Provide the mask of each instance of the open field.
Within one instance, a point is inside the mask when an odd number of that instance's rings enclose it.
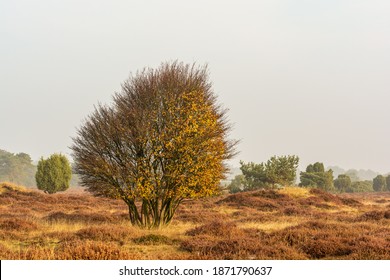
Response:
[[[128,219],[127,206],[121,201],[94,197],[82,191],[69,191],[59,194],[49,195],[9,184],[0,184],[0,259],[385,259],[390,260],[390,193],[377,193],[333,195],[315,189],[287,188],[275,191],[271,190],[250,192],[226,195],[200,200],[186,201],[180,207],[170,227],[158,230],[145,230],[132,227]]]

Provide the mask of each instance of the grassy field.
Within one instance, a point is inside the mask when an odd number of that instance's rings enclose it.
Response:
[[[329,194],[316,189],[306,189],[290,187],[275,191],[271,190],[250,192],[227,195],[200,200],[186,201],[181,205],[170,227],[158,230],[144,230],[132,227],[129,222],[127,208],[124,202],[102,198],[96,198],[82,191],[69,191],[59,194],[50,195],[10,184],[2,183],[0,187],[0,259],[188,259],[385,259],[390,260],[390,193],[374,193],[335,195]]]

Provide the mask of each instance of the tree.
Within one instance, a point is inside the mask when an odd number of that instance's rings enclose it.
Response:
[[[246,163],[242,161],[240,161],[241,166],[240,168],[242,172],[245,179],[244,184],[244,188],[242,188],[246,191],[257,189],[263,187],[265,187],[267,182],[266,173],[264,163],[257,164],[252,162]]]
[[[352,182],[350,177],[348,175],[344,174],[340,174],[337,179],[334,180],[334,185],[337,191],[342,192],[352,192],[351,185],[352,187]]]
[[[35,176],[38,189],[42,190],[46,193],[52,194],[60,191],[64,191],[68,189],[72,174],[71,166],[68,160],[64,155],[58,154],[53,154],[47,159],[41,158],[37,166],[37,171]]]
[[[229,191],[229,193],[234,193],[241,192],[246,184],[246,180],[244,175],[240,174],[238,175],[236,175],[229,185],[228,184],[227,188]]]
[[[294,183],[296,176],[296,171],[298,166],[299,158],[293,155],[286,156],[273,156],[265,163],[256,164],[252,162],[246,163],[240,162],[241,166],[241,170],[245,178],[246,185],[244,187],[245,190],[249,190],[256,189],[262,187],[275,187],[276,184],[283,185],[290,185]]]
[[[361,180],[358,175],[359,172],[358,171],[354,169],[351,169],[347,171],[346,170],[345,175],[347,175],[351,180],[351,182],[356,182]]]
[[[383,176],[381,175],[377,175],[373,180],[373,187],[374,191],[378,192],[385,191],[386,187],[386,178]]]
[[[389,174],[386,178],[386,191],[390,191],[390,176]]]
[[[278,157],[274,156],[269,159],[265,165],[266,175],[268,185],[269,183],[273,188],[276,184],[283,185],[293,185],[296,178],[296,174],[299,161],[299,157],[292,155],[287,156],[280,156]]]
[[[300,186],[309,187],[317,187],[324,190],[329,191],[334,191],[333,178],[333,172],[331,169],[327,171],[325,171],[323,163],[316,162],[316,163],[308,165],[306,169],[306,172],[301,172],[300,175]]]
[[[22,153],[14,154],[0,149],[0,181],[7,181],[28,186],[34,186],[35,184],[34,175],[36,171],[36,167],[32,163],[31,157],[27,153]]]
[[[220,183],[228,169],[225,161],[233,156],[236,142],[227,139],[230,128],[226,118],[226,111],[217,104],[216,96],[213,92],[209,81],[206,67],[173,62],[163,64],[157,69],[145,69],[130,78],[123,83],[121,92],[114,95],[114,101],[111,107],[99,105],[81,127],[72,147],[76,170],[80,177],[80,184],[96,195],[121,199],[128,205],[130,221],[134,225],[149,228],[156,228],[170,223],[179,204],[186,198],[196,198],[218,194],[220,190]]]
[[[325,169],[323,163],[317,162],[313,164],[309,164],[306,169],[306,172],[311,173],[320,173],[325,172]]]

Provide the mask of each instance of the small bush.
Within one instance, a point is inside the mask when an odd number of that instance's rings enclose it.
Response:
[[[58,154],[53,154],[47,159],[41,158],[37,166],[37,171],[35,176],[38,189],[42,190],[46,193],[52,194],[60,191],[64,191],[68,189],[70,181],[72,174],[71,166],[68,160],[64,155]]]

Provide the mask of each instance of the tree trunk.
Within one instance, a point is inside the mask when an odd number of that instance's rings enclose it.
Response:
[[[157,199],[153,200],[148,200],[144,199],[141,203],[140,209],[137,208],[135,201],[126,201],[129,211],[129,216],[131,224],[135,226],[143,228],[152,229],[160,228],[169,224],[172,220],[176,210],[182,200],[167,199],[162,201]]]

